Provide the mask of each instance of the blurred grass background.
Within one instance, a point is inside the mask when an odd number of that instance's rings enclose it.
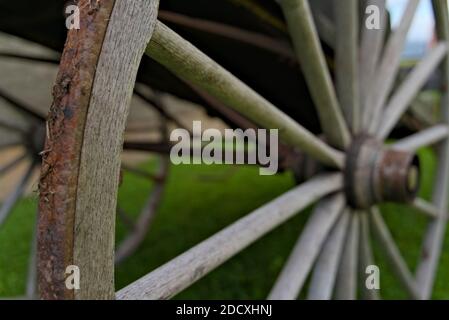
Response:
[[[245,167],[190,165],[186,166],[172,166],[163,200],[150,231],[137,253],[119,266],[116,271],[116,285],[118,289],[135,280],[220,230],[249,212],[293,187],[295,182],[289,172],[273,176],[260,176],[256,167]],[[262,299],[266,297],[289,254],[309,215],[309,208],[272,232],[176,297],[182,299]],[[0,297],[11,297],[24,295],[27,269],[28,253],[32,231],[35,222],[36,200],[36,195],[21,201],[0,231]],[[408,207],[391,204],[381,206],[384,216],[399,247],[409,266],[413,271],[419,256],[421,242],[427,219]],[[131,174],[125,174],[119,197],[120,206],[133,216],[137,216],[152,187],[149,181]],[[373,239],[375,257],[381,271],[381,296],[387,299],[402,299],[407,298],[396,278],[390,271],[387,261]],[[449,299],[449,236],[446,237],[433,295],[433,299]],[[421,150],[420,157],[423,168],[421,196],[429,200],[436,160],[432,150]],[[117,241],[123,239],[126,230],[123,224],[118,220],[117,231]],[[145,170],[153,171],[157,163],[153,160],[141,165]]]

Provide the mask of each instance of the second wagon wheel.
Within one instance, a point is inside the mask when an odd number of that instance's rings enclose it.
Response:
[[[166,299],[172,297],[311,204],[317,203],[286,264],[269,294],[269,299],[296,299],[310,274],[310,280],[307,296],[312,299],[352,299],[357,297],[357,274],[374,263],[370,240],[371,230],[375,233],[398,278],[411,298],[430,299],[446,226],[449,160],[447,87],[449,72],[447,49],[449,26],[447,2],[443,0],[432,0],[439,42],[397,88],[393,89],[407,33],[420,0],[410,0],[398,28],[388,35],[384,35],[385,26],[373,31],[359,26],[359,0],[347,0],[344,6],[335,5],[336,23],[336,83],[335,88],[325,59],[308,2],[304,0],[280,0],[296,53],[317,110],[326,142],[318,138],[157,19],[158,0],[100,1],[90,8],[88,1],[80,1],[82,12],[81,30],[70,33],[62,60],[54,104],[48,124],[49,129],[40,188],[41,194],[38,241],[40,294],[42,298],[79,299]],[[191,83],[263,127],[278,129],[283,142],[302,151],[325,166],[326,170],[248,215],[116,293],[114,285],[114,223],[123,136],[128,108],[139,64],[145,53],[182,79]],[[378,208],[386,200],[417,208],[430,218],[415,276],[404,261]],[[441,124],[416,133],[393,144],[385,144],[386,139],[427,79],[439,66],[444,73]],[[432,203],[416,198],[421,167],[415,153],[419,147],[439,144],[438,169]],[[77,265],[82,273],[80,290],[72,291],[65,288],[64,273],[68,265]],[[369,0],[366,5],[376,5],[384,22],[386,13],[384,0]],[[378,292],[364,288],[363,298],[378,298]]]
[[[22,39],[4,36],[7,40],[0,50],[0,61],[3,74],[14,74],[14,78],[2,79],[0,87],[0,180],[1,190],[4,196],[0,206],[0,231],[3,238],[8,234],[10,226],[21,221],[15,217],[15,209],[24,203],[22,198],[28,198],[28,189],[36,190],[38,173],[41,163],[40,154],[45,153],[44,148],[46,129],[46,116],[50,104],[49,95],[59,63],[58,53]],[[125,151],[123,155],[122,172],[138,176],[148,182],[146,187],[138,191],[147,198],[136,219],[119,204],[118,209],[118,218],[122,220],[126,229],[116,251],[116,263],[121,262],[134,252],[149,229],[162,198],[168,172],[167,153],[168,149],[167,126],[173,122],[178,126],[182,126],[176,118],[166,111],[165,103],[158,92],[152,92],[141,85],[135,89],[135,99],[132,104],[132,112],[127,122]],[[8,296],[8,298],[24,297],[28,299],[36,298],[36,245],[35,232],[33,226],[27,272],[26,288],[21,296]],[[148,159],[149,152],[154,154],[155,170],[140,169],[137,164]],[[29,215],[25,218],[34,224],[34,216]],[[15,271],[15,276],[21,275],[22,271]],[[6,261],[7,257],[3,254],[2,261]],[[10,241],[23,240],[19,238]],[[13,266],[18,269],[19,264]],[[30,203],[35,203],[30,198]]]

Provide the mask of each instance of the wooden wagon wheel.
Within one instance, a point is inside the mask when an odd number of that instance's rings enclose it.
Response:
[[[412,298],[425,299],[430,297],[446,227],[449,160],[447,86],[449,71],[447,52],[449,29],[447,3],[443,0],[433,0],[439,43],[414,69],[393,93],[392,89],[406,36],[419,1],[410,0],[399,27],[389,35],[384,45],[384,31],[363,28],[359,51],[358,0],[350,0],[343,6],[336,6],[336,90],[325,61],[308,2],[304,0],[280,0],[300,64],[316,106],[327,143],[316,137],[162,23],[157,20],[158,0],[99,1],[89,7],[89,1],[83,0],[81,30],[70,33],[61,64],[54,104],[48,123],[49,128],[40,187],[41,193],[38,240],[40,296],[49,299],[166,299],[172,297],[312,203],[317,204],[292,253],[269,295],[269,299],[296,299],[308,275],[312,274],[308,297],[314,299],[356,299],[358,260],[364,266],[374,264],[370,241],[370,228],[376,234],[401,283]],[[262,127],[278,129],[282,141],[303,151],[326,166],[327,170],[239,220],[191,249],[116,293],[114,285],[114,225],[123,133],[131,95],[141,57],[145,53],[178,76],[200,88]],[[392,145],[385,145],[384,141],[431,73],[440,65],[444,71],[442,124],[419,132]],[[388,200],[419,208],[430,220],[416,274],[412,274],[405,263],[376,205]],[[415,197],[420,167],[413,152],[419,147],[440,143],[439,163],[432,204]],[[80,290],[70,291],[65,286],[65,270],[68,265],[78,265],[82,276]],[[368,4],[377,5],[385,17],[385,0],[368,0]],[[378,292],[365,289],[362,297],[377,299]]]
[[[16,152],[0,165],[0,178],[8,174],[22,165],[26,165],[13,190],[6,198],[0,206],[0,230],[13,212],[16,205],[24,195],[28,186],[33,184],[41,165],[41,156],[44,149],[46,130],[45,108],[28,105],[4,88],[0,88],[0,99],[4,103],[0,117],[0,157],[5,153],[12,153],[11,149]],[[122,171],[139,176],[152,182],[153,186],[139,215],[134,221],[123,208],[118,207],[118,218],[122,219],[128,230],[125,237],[117,249],[116,256],[117,263],[123,261],[135,251],[149,230],[161,200],[164,191],[168,173],[168,161],[167,154],[168,150],[167,127],[169,121],[178,126],[183,126],[174,116],[165,111],[165,105],[157,92],[151,95],[136,88],[135,93],[144,103],[138,106],[142,108],[151,108],[158,112],[160,118],[159,125],[154,131],[160,136],[160,141],[156,143],[127,141],[128,145],[125,151],[137,151],[155,153],[159,167],[154,174],[145,170],[136,168],[134,164],[122,164]],[[42,67],[41,64],[52,66],[58,66],[60,61],[56,58],[19,53],[0,52],[0,59],[11,61],[26,61],[30,63],[28,68],[35,68]],[[36,231],[33,232],[26,285],[26,293],[23,297],[30,299],[37,298],[36,273]],[[137,132],[138,134],[147,133],[151,128],[146,126],[142,128],[128,128],[132,133]],[[28,76],[34,73],[29,71]]]

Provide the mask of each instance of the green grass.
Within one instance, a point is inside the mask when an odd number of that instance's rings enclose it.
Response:
[[[117,289],[122,287],[166,262],[258,207],[294,186],[293,179],[289,172],[274,176],[259,176],[257,168],[242,167],[189,165],[191,166],[172,166],[166,191],[160,209],[149,234],[136,254],[117,268],[116,275]],[[306,210],[242,252],[175,298],[186,299],[263,299],[269,291],[304,225],[310,210]],[[18,205],[7,223],[0,231],[0,296],[15,296],[24,293],[29,243],[34,222],[35,200],[26,198]],[[408,208],[387,203],[383,208],[384,216],[407,262],[413,270],[419,255],[421,241],[427,219]],[[150,182],[133,175],[125,175],[119,196],[120,205],[133,215],[137,215],[151,188]],[[382,298],[407,298],[376,244],[375,255],[381,271]],[[434,299],[449,299],[449,251],[449,236],[447,236],[434,291]],[[429,198],[433,177],[432,169],[435,165],[435,159],[431,151],[424,151],[419,154],[426,173],[423,179],[422,196]],[[119,221],[117,229],[118,242],[125,236],[125,227]],[[154,169],[155,163],[151,162],[143,166],[149,170]]]

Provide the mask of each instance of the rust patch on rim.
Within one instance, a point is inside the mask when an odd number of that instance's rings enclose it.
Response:
[[[57,78],[53,91],[54,101],[51,107],[48,117],[45,149],[42,153],[43,162],[39,186],[40,195],[38,225],[38,282],[40,297],[44,299],[74,299],[74,290],[68,290],[65,285],[65,273],[66,267],[73,264],[73,240],[76,203],[76,195],[81,151],[83,140],[83,133],[95,76],[95,72],[110,17],[116,0],[80,0],[78,4],[80,8],[80,30],[71,30],[68,35]]]

